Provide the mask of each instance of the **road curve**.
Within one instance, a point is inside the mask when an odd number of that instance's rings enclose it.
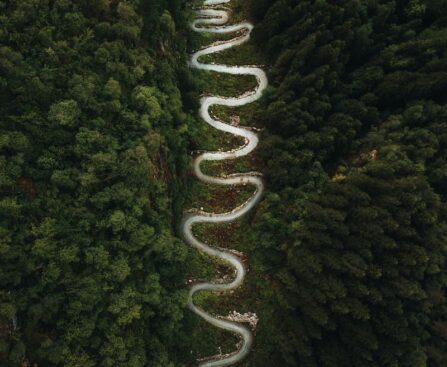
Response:
[[[197,11],[198,18],[190,25],[194,31],[220,34],[231,33],[238,33],[235,39],[223,42],[218,42],[198,51],[192,55],[190,66],[194,68],[235,75],[253,75],[259,81],[256,89],[233,98],[225,98],[217,96],[211,96],[203,97],[200,102],[200,117],[211,126],[221,131],[245,138],[245,144],[239,148],[226,152],[206,152],[197,157],[194,161],[194,172],[198,179],[205,183],[223,185],[253,185],[256,189],[254,194],[243,204],[230,212],[217,214],[196,210],[191,210],[185,213],[181,226],[182,236],[187,243],[209,255],[231,264],[236,269],[236,275],[232,283],[200,283],[192,286],[189,293],[188,306],[192,311],[214,326],[238,334],[242,339],[242,344],[238,350],[228,355],[212,357],[199,365],[200,367],[229,366],[241,361],[249,353],[253,343],[253,334],[249,328],[241,324],[215,317],[193,304],[194,295],[198,292],[205,291],[221,292],[236,289],[242,284],[247,270],[238,256],[224,250],[209,246],[195,238],[192,229],[196,223],[222,223],[234,221],[249,212],[260,200],[264,190],[264,184],[260,174],[255,172],[243,174],[239,173],[218,177],[208,176],[201,171],[201,163],[205,161],[217,161],[231,159],[246,156],[255,149],[258,143],[258,136],[254,131],[248,128],[232,126],[222,121],[217,120],[210,115],[210,108],[214,105],[221,105],[234,107],[249,104],[260,98],[268,83],[266,75],[262,69],[250,66],[230,66],[218,64],[204,64],[199,61],[200,57],[206,55],[218,52],[240,45],[249,40],[253,25],[247,22],[225,26],[229,19],[229,13],[224,9],[219,9],[219,6],[232,0],[206,0],[202,9]]]

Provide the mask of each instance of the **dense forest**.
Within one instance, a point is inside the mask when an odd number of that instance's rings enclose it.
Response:
[[[185,302],[184,275],[186,248],[174,235],[175,221],[181,211],[184,172],[188,164],[187,149],[189,138],[187,125],[195,125],[191,115],[186,114],[179,86],[188,84],[185,39],[186,20],[179,1],[165,0],[96,1],[42,0],[4,1],[0,2],[0,355],[0,366],[63,366],[78,367],[101,366],[175,366],[177,333]]]
[[[202,1],[172,0],[0,0],[0,367],[45,367],[180,367],[193,365],[196,359],[214,353],[230,337],[205,326],[185,309],[189,279],[212,279],[215,265],[187,247],[178,237],[178,226],[183,210],[196,204],[192,196],[211,199],[211,209],[220,212],[247,193],[208,190],[191,180],[191,150],[218,149],[223,142],[233,147],[241,143],[211,133],[196,117],[200,93],[214,92],[232,95],[252,82],[188,70],[187,54],[213,41],[193,37],[188,29],[191,5]],[[196,231],[216,245],[225,246],[231,237],[248,257],[249,276],[241,290],[227,297],[198,299],[213,314],[229,309],[253,311],[259,316],[254,348],[244,366],[338,367],[444,367],[447,361],[447,0],[232,0],[235,22],[248,17],[256,26],[249,46],[217,55],[223,60],[265,64],[271,84],[260,103],[241,114],[243,125],[248,115],[262,131],[259,152],[249,163],[235,162],[236,167],[263,171],[268,189],[256,213],[236,225],[211,231],[201,228]],[[228,120],[230,111],[212,111]]]
[[[447,23],[446,2],[433,0],[393,1],[386,0],[356,1],[265,0],[251,2],[251,13],[258,23],[254,39],[267,57],[272,85],[258,118],[266,128],[262,156],[270,190],[254,223],[253,251],[257,253],[268,275],[262,302],[268,302],[275,313],[264,315],[268,324],[262,331],[262,342],[273,347],[259,346],[260,354],[272,364],[290,366],[445,366],[447,362],[447,304],[446,300],[447,200],[447,109],[446,105],[447,85]],[[263,362],[254,356],[256,366]]]

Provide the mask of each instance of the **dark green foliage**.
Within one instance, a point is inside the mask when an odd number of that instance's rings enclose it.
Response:
[[[186,149],[200,149],[211,139],[187,112],[197,108],[198,92],[210,79],[192,77],[185,64],[186,24],[182,0],[75,1],[63,0],[0,1],[0,366],[22,365],[82,367],[105,366],[180,366],[191,362],[190,350],[196,345],[213,349],[206,340],[194,344],[189,335],[203,336],[199,322],[189,314],[183,323],[184,277],[209,271],[196,255],[191,262],[185,247],[172,233],[180,217],[188,181],[184,177],[190,162]],[[446,300],[447,200],[447,55],[445,51],[447,36],[446,0],[372,0],[368,1],[254,0],[247,5],[258,24],[253,37],[269,61],[271,86],[265,96],[265,109],[256,116],[265,127],[261,150],[269,190],[256,216],[246,219],[254,224],[254,232],[243,229],[242,244],[250,259],[251,272],[244,293],[249,307],[260,315],[254,352],[247,364],[255,366],[362,367],[366,366],[439,367],[447,365],[447,304]]]
[[[258,116],[266,124],[262,152],[270,190],[260,209],[256,221],[252,248],[260,269],[268,269],[269,277],[262,279],[264,290],[260,295],[277,312],[260,314],[259,350],[269,350],[251,358],[256,366],[267,360],[272,365],[303,366],[443,366],[447,364],[446,274],[447,226],[446,222],[447,180],[446,124],[447,62],[445,47],[447,36],[447,20],[443,1],[323,1],[273,0],[251,3],[255,18],[261,20],[253,36],[271,62],[270,78],[272,86],[266,95],[266,108]],[[277,348],[262,347],[271,343]]]
[[[179,1],[115,1],[22,0],[0,2],[0,366],[17,366],[28,361],[31,365],[83,367],[98,366],[173,366],[177,349],[175,340],[185,301],[183,283],[186,249],[173,234],[173,224],[181,206],[179,182],[189,161],[186,152],[189,137],[184,125],[192,120],[183,112],[177,77],[186,67],[182,35],[176,35],[174,19],[183,25]]]

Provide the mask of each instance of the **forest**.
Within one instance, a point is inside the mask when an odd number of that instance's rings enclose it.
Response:
[[[246,199],[247,192],[203,187],[192,177],[192,151],[237,146],[241,143],[209,131],[197,114],[200,96],[210,92],[232,95],[252,87],[251,79],[222,77],[188,68],[188,54],[213,41],[209,36],[192,35],[188,25],[193,16],[190,8],[202,1],[172,0],[0,0],[0,367],[188,367],[221,349],[234,350],[235,338],[206,325],[186,308],[190,279],[210,279],[229,270],[185,245],[177,231],[183,211],[206,199],[206,209],[221,212]],[[208,61],[264,65],[270,84],[260,102],[239,112],[241,122],[261,128],[259,150],[247,160],[206,167],[211,172],[233,169],[263,171],[267,190],[256,212],[231,226],[196,229],[203,239],[224,248],[230,242],[248,257],[248,277],[242,288],[227,296],[204,295],[197,302],[211,313],[224,314],[231,310],[255,312],[259,318],[253,350],[241,367],[444,367],[447,360],[447,0],[233,0],[228,5],[237,21],[247,19],[255,25],[251,41],[237,50],[224,51]],[[228,121],[237,112],[221,109],[212,112]]]
[[[259,248],[262,266],[269,271],[270,290],[261,302],[269,302],[272,309],[277,310],[269,320],[267,343],[273,343],[272,353],[261,356],[283,366],[445,366],[447,362],[446,246],[447,128],[446,120],[447,64],[447,18],[445,1],[321,1],[251,1],[252,16],[258,22],[254,39],[269,60],[272,87],[258,116],[266,128],[262,157],[269,184],[269,192],[253,225],[255,231],[253,251]],[[259,359],[252,365],[263,365]]]
[[[188,84],[185,50],[185,33],[176,29],[176,24],[184,31],[186,22],[180,1],[154,0],[136,1],[2,0],[0,6],[0,366],[60,366],[81,367],[104,366],[174,366],[177,331],[180,327],[186,293],[183,285],[187,251],[174,233],[175,220],[181,207],[184,172],[188,164],[188,125],[194,126],[194,119],[184,110],[180,83]]]

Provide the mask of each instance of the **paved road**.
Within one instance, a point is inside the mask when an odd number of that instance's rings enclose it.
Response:
[[[243,146],[228,152],[206,152],[196,158],[194,164],[194,171],[198,179],[205,183],[223,185],[253,185],[256,189],[255,193],[242,205],[230,212],[217,214],[194,210],[186,213],[182,223],[182,235],[186,242],[209,255],[220,259],[230,264],[235,268],[236,274],[235,279],[230,283],[225,284],[209,283],[199,283],[191,287],[189,295],[188,307],[198,315],[214,326],[232,332],[241,336],[243,342],[238,350],[228,355],[212,357],[208,361],[200,363],[200,367],[227,366],[237,363],[247,356],[250,351],[253,341],[253,333],[244,325],[214,317],[192,303],[194,294],[201,291],[228,291],[238,288],[242,283],[246,274],[246,270],[239,257],[229,252],[209,246],[195,238],[192,229],[195,223],[223,223],[233,221],[245,215],[259,202],[264,190],[264,184],[260,174],[255,172],[218,177],[209,176],[203,173],[200,168],[203,161],[217,161],[231,159],[246,156],[256,148],[258,143],[258,137],[256,133],[248,128],[232,126],[224,122],[215,119],[210,116],[210,106],[219,105],[235,107],[252,103],[261,97],[263,91],[269,84],[265,73],[262,69],[251,66],[230,66],[218,64],[204,64],[199,61],[200,57],[218,52],[240,45],[249,40],[253,25],[247,22],[225,26],[229,20],[229,13],[223,9],[219,9],[219,5],[230,2],[230,0],[206,0],[202,9],[197,12],[198,18],[191,24],[194,31],[220,34],[235,33],[237,37],[230,41],[222,42],[217,42],[193,54],[190,63],[190,67],[235,75],[252,75],[258,79],[258,85],[256,89],[233,98],[225,98],[217,96],[208,96],[201,99],[200,116],[206,123],[219,130],[243,137],[246,141]]]

